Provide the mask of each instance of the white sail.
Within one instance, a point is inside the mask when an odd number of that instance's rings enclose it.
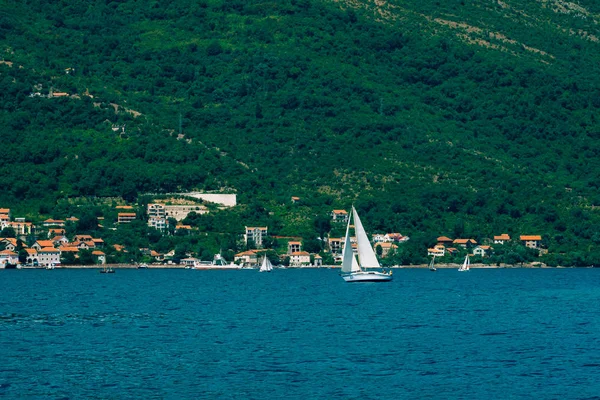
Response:
[[[265,255],[263,259],[263,261],[259,271],[262,272],[270,272],[272,269],[272,265],[270,261],[266,255]]]
[[[464,260],[463,264],[459,269],[459,271],[468,271],[470,267],[470,262],[469,255],[467,254]]]
[[[354,207],[352,207],[353,215],[354,219],[354,223],[358,246],[358,255],[359,261],[361,268],[381,268],[376,256],[374,252],[364,228],[356,211]]]
[[[434,255],[431,260],[430,265],[429,263],[429,268],[430,270],[434,270],[436,269],[434,265],[435,257],[435,255]]]
[[[350,238],[349,225],[350,227],[350,218],[349,218],[344,242],[343,253],[342,266],[341,271],[344,273],[350,273],[359,271],[360,269],[353,252],[351,243]]]

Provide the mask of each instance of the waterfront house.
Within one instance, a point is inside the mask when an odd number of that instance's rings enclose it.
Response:
[[[198,264],[199,260],[195,258],[191,257],[187,257],[189,258],[184,258],[180,260],[180,264],[186,266],[194,266],[197,262]]]
[[[314,257],[314,266],[317,267],[321,267],[323,264],[323,259],[319,254],[315,254]]]
[[[242,263],[242,265],[248,264],[253,265],[258,264],[258,256],[256,252],[252,250],[248,250],[234,255],[234,262],[237,263]]]
[[[38,265],[43,266],[57,265],[60,264],[60,260],[61,252],[60,250],[53,247],[46,247],[37,251],[37,255]]]
[[[542,237],[538,235],[520,235],[520,240],[524,246],[529,247],[527,248],[539,249],[541,246]]]
[[[245,232],[244,237],[246,246],[251,240],[257,248],[262,248],[263,240],[267,235],[268,231],[268,227],[251,227],[245,226]]]
[[[310,265],[310,255],[308,252],[304,251],[297,251],[299,252],[294,252],[290,254],[290,265],[295,266],[305,266]]]
[[[26,260],[26,264],[33,265],[38,265],[37,252],[38,251],[32,248],[25,248],[24,250],[26,251],[27,255]]]
[[[4,249],[6,250],[0,251],[0,268],[6,268],[7,264],[14,265],[18,264],[18,254],[15,252],[10,250]]]
[[[493,243],[496,244],[504,244],[509,241],[510,241],[510,237],[508,234],[504,233],[500,234],[502,235],[494,236],[493,239]]]
[[[348,215],[347,211],[343,210],[333,210],[331,214],[332,216],[332,220],[333,222],[346,223],[348,222]]]

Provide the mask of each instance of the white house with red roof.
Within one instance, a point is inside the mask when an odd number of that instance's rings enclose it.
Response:
[[[47,266],[56,265],[60,264],[60,257],[61,253],[60,250],[53,247],[47,247],[40,249],[37,253],[38,265],[43,266]]]
[[[539,235],[520,235],[520,240],[523,244],[524,245],[529,248],[539,249],[541,246],[542,237]]]
[[[348,215],[347,211],[343,210],[333,210],[331,214],[333,223],[334,222],[347,223],[348,221]]]
[[[47,227],[56,227],[56,226],[60,227],[64,227],[65,225],[65,221],[63,220],[48,219],[42,222],[42,226]]]
[[[290,265],[295,266],[306,266],[310,265],[310,255],[308,252],[304,251],[297,251],[299,252],[294,252],[290,254]]]
[[[15,265],[18,263],[18,255],[15,251],[8,250],[4,249],[6,250],[0,251],[0,268],[6,268],[7,263],[8,264]]]
[[[500,235],[494,236],[493,239],[493,243],[496,244],[504,244],[512,239],[510,237],[508,234],[504,233],[503,233]]]

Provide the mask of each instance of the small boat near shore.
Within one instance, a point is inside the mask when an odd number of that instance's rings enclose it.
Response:
[[[468,254],[467,254],[462,265],[458,270],[460,272],[464,272],[469,271],[470,267],[470,259]]]
[[[434,254],[430,262],[428,267],[429,269],[429,271],[437,271],[437,268],[434,266],[435,256]]]
[[[273,268],[273,267],[270,261],[266,255],[265,255],[262,262],[259,272],[272,272]]]
[[[115,270],[111,267],[110,266],[108,267],[104,264],[102,269],[98,272],[106,274],[115,273]]]

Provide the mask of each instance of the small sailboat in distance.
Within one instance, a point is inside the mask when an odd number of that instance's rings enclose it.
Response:
[[[469,271],[470,267],[470,259],[468,254],[467,254],[462,265],[458,270],[460,272],[462,272]]]
[[[271,272],[273,269],[273,267],[270,261],[266,255],[265,255],[262,262],[259,272]]]
[[[106,260],[104,259],[102,259],[103,268],[100,271],[100,273],[115,273],[115,270],[111,267],[109,265],[108,269],[106,265]]]
[[[432,271],[437,271],[437,270],[434,265],[435,256],[434,254],[429,264],[429,270]]]

